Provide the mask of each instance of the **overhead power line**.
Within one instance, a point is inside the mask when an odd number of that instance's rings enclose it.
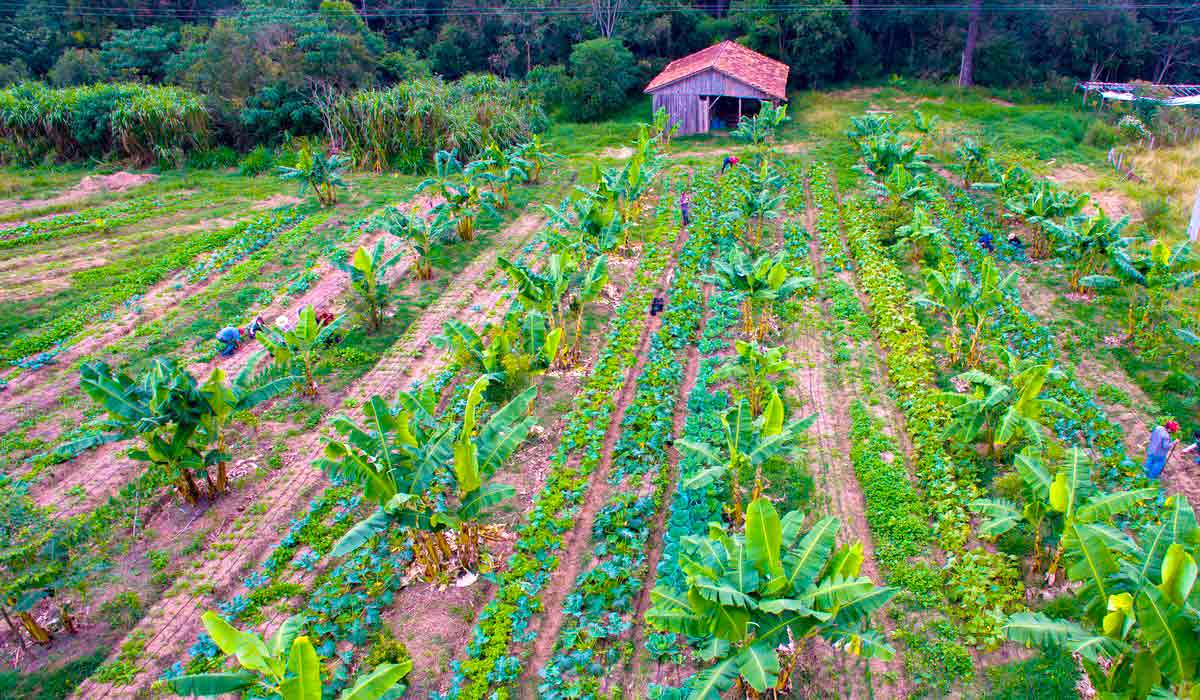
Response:
[[[485,6],[428,8],[355,8],[358,15],[366,19],[468,17],[507,15],[553,16],[558,15],[590,15],[593,11],[590,4],[568,6],[494,5]],[[854,10],[860,13],[964,13],[971,10],[971,4],[958,3],[918,4],[909,2],[893,4],[875,3],[860,3],[855,9],[847,4],[794,3],[760,7],[734,6],[727,9],[729,14],[757,14],[817,12],[848,12]],[[235,16],[242,9],[212,10],[156,7],[137,9],[49,3],[43,6],[49,11],[80,17],[124,19],[213,19]],[[1067,4],[1059,3],[1011,3],[984,6],[986,13],[1053,13],[1102,12],[1140,10],[1187,10],[1197,8],[1194,2],[1135,2],[1118,4],[1108,3]],[[689,11],[703,11],[704,7],[693,5],[644,5],[626,10],[622,14],[659,14]],[[0,11],[16,11],[26,5],[20,0],[0,0]]]

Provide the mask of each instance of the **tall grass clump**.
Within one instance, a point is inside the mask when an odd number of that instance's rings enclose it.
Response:
[[[546,129],[547,119],[540,102],[530,96],[521,84],[488,75],[471,75],[450,83],[439,78],[426,78],[404,81],[385,89],[362,90],[338,97],[322,106],[326,123],[335,144],[352,156],[358,168],[381,170],[391,167],[412,171],[424,169],[439,150],[457,150],[458,156],[467,161],[474,159],[492,142],[504,147],[527,139],[531,134]]]
[[[101,84],[64,88],[52,88],[40,83],[27,83],[0,90],[0,138],[4,143],[0,155],[6,161],[29,163],[52,157],[59,160],[127,158],[142,166],[159,161],[181,161],[187,152],[207,146],[210,134],[210,121],[201,96],[176,87],[133,84]]]

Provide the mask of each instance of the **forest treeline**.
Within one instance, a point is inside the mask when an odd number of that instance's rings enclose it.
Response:
[[[1031,4],[1004,0],[893,0],[869,2],[862,0],[686,0],[681,4],[625,0],[550,2],[542,0],[119,0],[25,0],[0,3],[0,86],[34,80],[61,87],[111,81],[170,84],[204,96],[216,128],[241,146],[322,131],[321,111],[311,98],[315,91],[349,91],[434,75],[452,79],[478,71],[525,80],[538,98],[574,119],[596,119],[616,108],[669,60],[729,37],[790,64],[793,87],[811,87],[897,75],[938,80],[955,79],[995,87],[1069,88],[1079,78],[1200,83],[1200,4],[1189,2],[1130,3],[1107,0]]]

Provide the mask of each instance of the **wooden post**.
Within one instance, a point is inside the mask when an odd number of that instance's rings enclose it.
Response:
[[[1200,238],[1200,190],[1198,190],[1191,214],[1188,230],[1188,237],[1190,241],[1195,242]]]
[[[742,98],[738,97],[737,100],[738,107],[737,114],[737,125],[739,125],[742,117]]]

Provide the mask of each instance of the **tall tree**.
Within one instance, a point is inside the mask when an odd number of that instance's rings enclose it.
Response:
[[[978,40],[979,28],[982,16],[982,0],[972,0],[970,10],[967,33],[962,56],[958,81],[959,87],[970,87],[973,83],[973,74],[974,54]]]

